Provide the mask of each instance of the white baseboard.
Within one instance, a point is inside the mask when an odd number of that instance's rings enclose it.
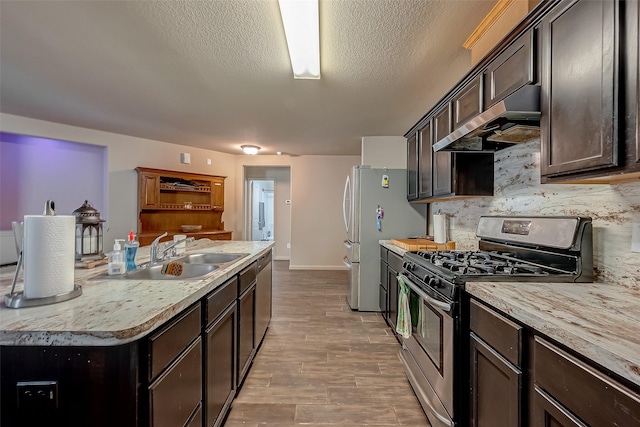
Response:
[[[16,262],[18,257],[16,251],[14,235],[12,230],[7,231],[0,231],[0,264],[7,264],[11,263]]]
[[[341,265],[290,265],[288,270],[348,270],[347,266]]]

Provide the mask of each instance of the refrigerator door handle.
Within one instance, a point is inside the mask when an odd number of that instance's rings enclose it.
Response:
[[[352,267],[352,265],[347,256],[346,255],[343,259],[343,262],[347,268],[351,269]]]
[[[350,204],[351,203],[350,196],[348,199],[347,196],[350,191],[350,178],[348,175],[345,184],[344,192],[343,197],[343,218],[345,226],[346,231],[348,234],[349,230],[349,225],[347,215],[347,200]]]
[[[344,240],[343,242],[345,247],[348,249],[352,249],[352,245],[350,241],[348,240]]]

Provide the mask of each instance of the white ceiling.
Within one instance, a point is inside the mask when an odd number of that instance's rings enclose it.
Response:
[[[471,68],[468,55],[461,45],[497,1],[493,0],[320,0],[321,80],[293,80],[277,0],[147,1],[0,1],[0,112],[235,154],[241,144],[250,143],[263,147],[261,153],[272,154],[278,151],[293,155],[359,155],[362,136],[402,135]]]

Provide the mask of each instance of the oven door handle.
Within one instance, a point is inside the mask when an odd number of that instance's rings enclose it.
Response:
[[[418,287],[418,286],[405,276],[404,277],[404,281],[411,289],[413,291],[419,296],[426,301],[431,305],[444,311],[450,313],[452,308],[450,303],[440,301],[428,295]]]

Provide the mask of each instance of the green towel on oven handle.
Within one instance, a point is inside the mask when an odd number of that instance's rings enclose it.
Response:
[[[409,304],[409,295],[410,289],[408,285],[404,282],[405,276],[400,273],[397,277],[400,293],[399,291],[398,306],[396,328],[396,332],[405,338],[409,338],[411,335],[411,316]]]

